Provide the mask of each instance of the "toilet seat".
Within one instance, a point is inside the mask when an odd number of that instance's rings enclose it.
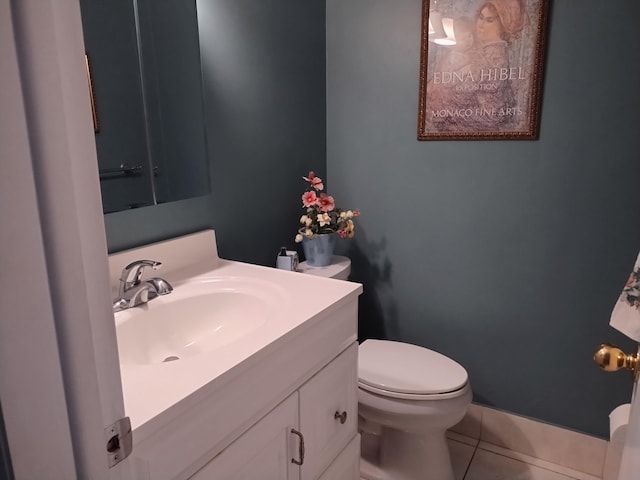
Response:
[[[466,384],[458,390],[444,393],[430,394],[414,394],[402,393],[376,388],[358,381],[358,386],[361,391],[384,397],[391,399],[406,400],[416,402],[424,402],[451,399],[465,395],[471,388],[469,383]]]
[[[394,398],[423,401],[450,398],[463,394],[468,386],[468,376],[466,371],[460,364],[440,353],[415,345],[393,341],[368,339],[359,346],[358,384],[360,388],[376,394]]]

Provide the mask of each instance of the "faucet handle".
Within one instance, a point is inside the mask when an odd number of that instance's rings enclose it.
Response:
[[[156,270],[161,267],[162,263],[157,261],[149,260],[137,260],[124,267],[120,280],[124,285],[125,289],[137,285],[141,282],[143,271],[146,267],[150,267]]]
[[[164,279],[159,277],[156,277],[149,279],[145,282],[152,286],[154,290],[157,295],[165,295],[171,293],[173,289],[172,285]]]

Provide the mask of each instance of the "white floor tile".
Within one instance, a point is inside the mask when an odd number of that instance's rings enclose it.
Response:
[[[455,480],[463,480],[467,471],[475,450],[475,447],[449,438],[448,440],[449,448],[454,475]]]
[[[574,480],[571,477],[538,467],[513,459],[480,449],[477,449],[473,457],[467,473],[463,480]]]
[[[473,447],[477,447],[480,442],[478,438],[474,438],[451,431],[447,431],[446,435],[449,440],[453,440]]]
[[[604,463],[607,441],[598,438],[505,412],[485,407],[482,413],[482,429],[480,440],[498,446],[558,465],[581,471],[593,476],[601,476]]]
[[[537,458],[522,454],[522,453],[507,449],[481,441],[479,444],[479,449],[506,457],[523,462],[530,465],[558,473],[576,480],[602,480],[601,477],[589,474]]]

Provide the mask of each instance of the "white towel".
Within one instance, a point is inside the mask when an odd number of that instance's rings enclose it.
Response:
[[[610,325],[622,333],[635,340],[640,342],[640,255],[639,255],[632,272],[611,314]]]

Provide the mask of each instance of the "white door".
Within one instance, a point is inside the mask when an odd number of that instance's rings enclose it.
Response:
[[[594,359],[604,370],[613,371],[625,368],[633,371],[635,376],[626,436],[618,476],[618,480],[640,479],[640,399],[638,395],[638,381],[640,366],[640,355],[636,346],[636,352],[626,354],[616,347],[611,345],[603,345],[596,353]],[[611,314],[610,325],[636,342],[640,342],[640,256],[639,254],[635,265]]]
[[[76,478],[76,473],[53,315],[37,201],[23,99],[9,0],[0,0],[0,71],[3,79],[0,91],[0,160],[2,167],[0,178],[0,277],[0,396],[13,474],[6,478]],[[35,459],[31,452],[39,452]],[[0,478],[5,473],[0,468]],[[26,444],[30,448],[19,448]]]
[[[627,429],[627,436],[624,447],[619,471],[618,480],[640,479],[640,399],[638,396],[638,381],[636,380],[634,385],[629,422]]]
[[[4,79],[0,100],[0,157],[2,162],[0,216],[1,280],[0,315],[0,394],[13,473],[16,478],[88,478],[97,479],[132,478],[124,472],[127,461],[109,469],[107,446],[108,426],[125,415],[110,294],[106,243],[100,195],[96,152],[84,59],[79,0],[0,0],[0,70]]]

